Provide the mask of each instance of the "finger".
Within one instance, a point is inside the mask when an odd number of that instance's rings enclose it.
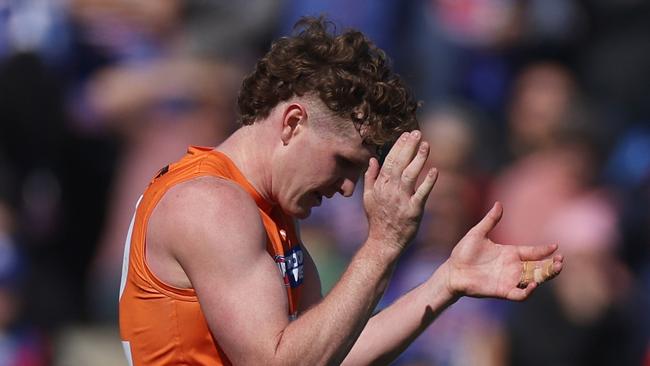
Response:
[[[522,301],[526,299],[533,291],[537,286],[538,285],[534,282],[530,282],[525,288],[515,288],[511,289],[509,293],[507,294],[506,298],[513,301]]]
[[[520,282],[516,287],[525,288],[529,283],[533,282],[540,284],[549,280],[550,280],[558,275],[562,269],[562,265],[561,256],[559,259],[554,257],[555,258],[546,259],[542,261],[526,261],[522,262],[522,270]]]
[[[379,164],[376,158],[372,157],[369,162],[369,164],[364,177],[364,191],[373,187],[376,181],[377,177],[379,173]]]
[[[559,260],[557,255],[553,259],[553,265],[554,277],[558,275],[562,270],[564,265],[562,256],[559,256]]]
[[[410,132],[404,132],[395,143],[391,148],[385,158],[380,170],[380,174],[390,177],[394,175],[394,171],[396,170],[396,166],[398,158],[404,146],[410,137]]]
[[[392,178],[401,178],[403,171],[413,159],[417,151],[421,135],[420,131],[415,130],[408,134],[405,139],[400,138],[400,144],[399,149],[393,151],[393,149],[385,161],[389,163],[387,167],[389,170],[385,172]]]
[[[553,259],[546,259],[546,260],[534,262],[533,266],[531,266],[531,275],[533,281],[539,284],[551,279],[558,274],[554,271],[554,263]]]
[[[555,271],[556,275],[560,273],[564,265],[563,261],[564,259],[562,255],[560,254],[558,254],[553,257],[553,270]]]
[[[438,170],[435,168],[431,168],[427,174],[424,180],[417,189],[412,197],[413,203],[418,207],[422,208],[424,205],[437,179],[438,175]]]
[[[549,256],[553,253],[558,249],[558,244],[549,244],[551,245],[533,246],[517,246],[518,253],[521,260],[530,260],[534,261],[536,260],[540,260]]]
[[[402,181],[400,187],[403,191],[413,194],[415,189],[415,185],[428,157],[429,151],[429,144],[425,142],[420,143],[420,144],[416,154],[412,161],[408,165],[404,170],[401,177]]]
[[[502,206],[500,202],[496,202],[491,209],[481,221],[476,225],[471,230],[480,235],[486,236],[499,222],[502,216],[503,211]]]

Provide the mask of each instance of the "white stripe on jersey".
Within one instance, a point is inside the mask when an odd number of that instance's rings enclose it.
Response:
[[[142,198],[141,195],[135,206],[134,214],[133,215],[129,228],[125,242],[125,246],[124,250],[122,268],[120,288],[119,295],[119,299],[121,299],[126,283],[128,273],[129,261],[130,247],[132,235],[137,209]]]
[[[122,341],[121,344],[122,342],[123,349],[129,366],[133,366],[133,362],[131,352],[130,343],[127,341]]]

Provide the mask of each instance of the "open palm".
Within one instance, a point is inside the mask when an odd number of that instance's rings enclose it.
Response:
[[[450,257],[447,261],[448,271],[448,287],[453,294],[477,297],[493,297],[519,301],[527,298],[538,284],[532,281],[524,288],[518,287],[522,275],[523,261],[532,261],[536,264],[553,254],[557,249],[557,245],[533,246],[524,246],[506,245],[495,243],[486,236],[496,226],[502,215],[502,205],[497,202],[484,218],[463,237],[453,250]],[[557,254],[552,258],[552,271],[549,279],[559,274],[562,268],[563,255]]]

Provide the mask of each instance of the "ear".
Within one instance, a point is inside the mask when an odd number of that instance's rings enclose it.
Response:
[[[289,103],[285,108],[284,113],[282,119],[282,127],[281,138],[284,145],[287,145],[292,138],[299,133],[301,126],[307,122],[307,114],[306,110],[304,106],[298,103]]]

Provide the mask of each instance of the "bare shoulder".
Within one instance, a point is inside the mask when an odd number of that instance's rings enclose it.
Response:
[[[171,284],[180,287],[191,287],[187,269],[204,261],[212,261],[236,253],[256,252],[265,249],[265,232],[257,206],[251,196],[234,182],[216,177],[206,176],[183,182],[171,188],[163,197],[157,205],[149,220],[147,231],[147,261],[154,273]]]
[[[210,176],[206,176],[187,181],[175,186],[168,191],[158,204],[155,214],[161,216],[162,220],[167,221],[168,235],[172,235],[177,231],[182,234],[184,228],[202,232],[208,232],[228,234],[229,231],[245,229],[249,231],[264,230],[257,206],[253,199],[245,190],[235,183],[225,179]]]

